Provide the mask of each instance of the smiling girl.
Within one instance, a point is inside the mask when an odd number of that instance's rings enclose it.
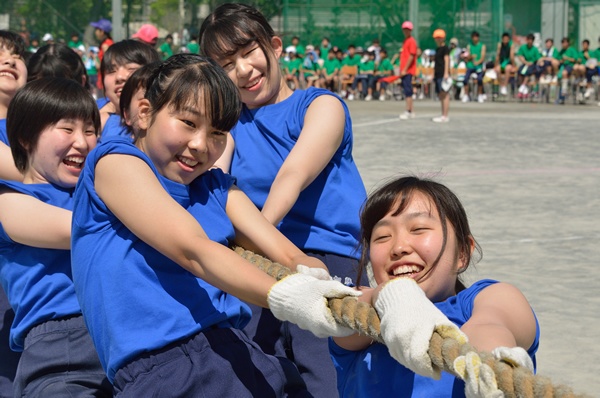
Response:
[[[0,281],[16,314],[10,332],[10,347],[16,351],[23,351],[15,380],[15,397],[111,396],[111,388],[103,372],[92,342],[85,327],[72,281],[70,256],[71,212],[73,205],[73,192],[87,156],[95,145],[100,122],[98,111],[90,92],[75,81],[59,78],[45,78],[29,83],[16,94],[8,109],[7,130],[16,167],[23,175],[23,182],[0,181]]]
[[[445,186],[434,181],[410,177],[403,177],[388,183],[369,196],[361,216],[362,270],[371,262],[376,289],[366,289],[360,300],[370,301],[376,308],[381,318],[381,331],[387,347],[362,336],[335,338],[330,342],[330,351],[338,373],[338,388],[342,397],[418,397],[465,397],[465,386],[463,381],[447,373],[439,374],[430,362],[427,351],[433,330],[425,320],[435,319],[434,324],[459,327],[471,344],[479,350],[492,351],[496,356],[533,368],[539,341],[539,329],[534,313],[522,293],[515,286],[491,280],[480,280],[467,288],[459,279],[459,274],[465,271],[471,262],[472,253],[478,246],[471,234],[466,214],[458,198]],[[410,322],[415,324],[411,333],[402,335],[400,331],[409,329]],[[481,380],[471,380],[476,386]],[[465,336],[455,334],[459,340]]]
[[[134,40],[124,40],[111,45],[108,49],[101,62],[101,75],[103,79],[104,92],[106,97],[97,101],[102,121],[102,131],[98,141],[105,141],[117,137],[121,137],[132,138],[131,134],[126,125],[122,123],[120,112],[120,97],[124,86],[129,76],[142,66],[154,62],[160,61],[160,57],[157,51],[147,44]]]
[[[73,219],[73,275],[78,298],[89,330],[104,368],[118,396],[143,397],[149,396],[172,397],[216,396],[237,397],[274,397],[301,394],[305,387],[295,367],[285,359],[267,355],[242,332],[250,317],[250,310],[240,299],[271,309],[279,319],[295,322],[319,335],[348,335],[352,332],[335,324],[324,298],[357,293],[352,289],[332,280],[321,280],[302,272],[277,282],[226,247],[233,242],[252,248],[295,270],[326,273],[322,262],[305,255],[266,220],[243,193],[233,185],[234,179],[213,166],[225,149],[228,131],[237,121],[241,106],[238,91],[219,66],[207,58],[190,54],[179,54],[171,57],[155,70],[148,82],[145,97],[139,104],[137,141],[115,139],[99,145],[86,162],[80,183],[76,189]]]
[[[353,142],[352,125],[348,109],[339,97],[327,90],[314,88],[292,91],[287,85],[278,61],[283,49],[282,41],[259,11],[244,4],[223,4],[204,20],[200,30],[200,47],[204,53],[218,62],[238,89],[244,104],[239,122],[233,127],[223,156],[217,165],[237,178],[238,185],[271,223],[304,252],[322,260],[333,276],[352,278],[356,273],[359,224],[358,217],[360,206],[366,198],[366,191],[352,155]],[[268,311],[253,306],[254,317],[246,330],[265,351],[292,358],[302,371],[310,392],[316,396],[336,396],[335,373],[327,354],[327,342],[288,324],[279,323]]]

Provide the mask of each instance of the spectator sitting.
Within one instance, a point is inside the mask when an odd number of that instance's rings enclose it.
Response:
[[[307,54],[302,64],[301,68],[302,74],[304,78],[304,82],[306,83],[306,87],[315,87],[319,88],[319,72],[320,68],[319,63],[319,58],[317,54],[314,50],[307,51]]]
[[[519,67],[518,72],[520,82],[519,91],[519,97],[527,96],[529,92],[528,85],[530,76],[536,72],[536,65],[541,55],[537,47],[533,46],[534,35],[531,33],[527,35],[526,44],[524,44],[518,49],[517,56],[520,61],[523,64]]]
[[[324,62],[323,67],[321,70],[321,87],[326,88],[332,91],[337,91],[339,83],[339,73],[341,68],[341,64],[336,57],[336,53],[334,49],[330,49],[327,54],[327,58]]]
[[[559,52],[559,56],[561,61],[561,65],[558,73],[561,80],[561,87],[559,97],[556,102],[563,105],[567,95],[569,79],[571,75],[577,77],[577,71],[573,68],[578,61],[580,55],[576,49],[570,46],[570,40],[568,37],[564,37],[561,41],[561,49]]]
[[[542,52],[537,64],[540,71],[541,70],[542,77],[540,79],[540,83],[547,84],[551,83],[552,81],[556,81],[556,74],[560,66],[559,55],[558,51],[553,45],[553,38],[548,38],[545,42],[545,48]]]
[[[348,97],[349,100],[353,100],[358,86],[360,83],[363,98],[367,101],[372,100],[372,94],[376,79],[375,78],[375,54],[372,52],[367,52],[365,57],[359,65],[359,73],[356,75],[351,87],[351,91]]]
[[[478,95],[478,102],[483,103],[485,99],[483,91],[483,69],[486,53],[486,46],[480,42],[480,36],[477,31],[473,31],[471,35],[471,43],[468,44],[465,52],[463,58],[465,60],[467,69],[464,80],[464,95],[462,99],[463,102],[470,102],[469,91],[469,80],[472,74],[475,73],[477,77]]]
[[[386,80],[393,76],[394,66],[388,57],[387,51],[385,49],[381,49],[380,54],[380,61],[377,67],[377,86],[376,88],[379,93],[379,101],[385,101],[386,97],[386,92],[389,82]]]
[[[512,41],[509,34],[505,32],[502,36],[500,44],[498,43],[494,69],[495,69],[500,85],[500,95],[508,95],[507,84],[510,77],[515,70],[514,59],[514,49]]]

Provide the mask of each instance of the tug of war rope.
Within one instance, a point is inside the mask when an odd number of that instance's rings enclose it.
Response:
[[[463,343],[451,338],[442,337],[439,333],[433,332],[429,345],[428,353],[433,364],[439,369],[454,375],[464,380],[464,359],[478,361],[489,366],[494,373],[498,389],[502,391],[506,398],[516,397],[531,398],[583,398],[587,395],[575,394],[570,387],[562,385],[556,385],[546,377],[535,375],[528,369],[510,362],[496,359],[491,353],[479,352],[468,343]],[[368,303],[358,301],[356,297],[328,299],[329,307],[337,323],[355,330],[358,334],[366,336],[378,342],[385,344],[380,333],[380,319],[375,309]],[[256,266],[264,272],[278,280],[285,278],[294,272],[288,268],[240,247],[235,247],[234,251],[242,257]]]

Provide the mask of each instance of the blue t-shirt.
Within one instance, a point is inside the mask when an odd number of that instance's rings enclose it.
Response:
[[[6,127],[6,119],[0,119],[0,141],[9,146]]]
[[[358,244],[360,208],[366,198],[366,192],[360,175],[352,157],[352,127],[349,112],[344,102],[340,100],[346,115],[343,139],[338,149],[329,163],[310,185],[302,191],[294,205],[278,226],[281,232],[297,246],[304,251],[312,250],[357,258],[356,248]],[[297,141],[304,125],[305,114],[310,104],[320,95],[334,95],[323,89],[310,88],[306,90],[297,90],[288,98],[281,102],[254,109],[243,108],[241,118],[231,132],[236,145],[230,171],[237,180],[238,185],[259,209],[263,207],[273,182],[280,168]]]
[[[99,143],[114,139],[126,139],[133,143],[133,137],[127,126],[121,123],[121,119],[120,115],[114,114],[110,114],[101,133],[99,137]]]
[[[121,116],[115,113],[111,113],[108,118],[100,135],[99,136],[98,143],[117,138],[126,138],[133,142],[133,137],[127,126],[123,125],[121,122]],[[99,110],[109,103],[109,99],[105,97],[96,99],[96,103]]]
[[[229,190],[234,182],[233,178],[216,169],[204,173],[189,185],[180,184],[162,177],[145,154],[126,140],[114,139],[99,145],[89,154],[75,191],[73,216],[72,247],[73,274],[77,295],[81,305],[85,321],[109,380],[113,380],[118,369],[145,352],[155,350],[214,326],[243,328],[250,318],[250,309],[238,299],[197,278],[134,235],[105,205],[95,191],[94,184],[96,163],[104,156],[110,154],[123,154],[138,157],[148,164],[168,193],[197,219],[210,239],[226,245],[234,236],[234,229],[225,211]]]
[[[36,248],[15,242],[8,236],[0,223],[0,281],[15,312],[15,317],[10,332],[10,348],[16,351],[22,351],[25,337],[32,327],[43,322],[82,313],[76,297],[71,273],[70,250],[63,250]],[[68,210],[73,209],[73,189],[66,189],[50,184],[24,184],[20,182],[0,180],[0,186],[34,197],[48,204]]]
[[[371,398],[408,397],[464,398],[464,382],[448,373],[442,371],[441,380],[436,380],[418,375],[406,368],[391,357],[386,346],[377,342],[362,351],[349,351],[338,346],[331,338],[329,344],[330,351],[338,376],[338,389],[341,398],[348,397],[367,397]],[[498,282],[493,280],[481,280],[454,296],[435,304],[453,323],[460,327],[471,317],[475,298],[477,294],[487,287]],[[535,354],[539,345],[539,326],[536,318],[536,335],[533,343],[528,352],[535,364]]]

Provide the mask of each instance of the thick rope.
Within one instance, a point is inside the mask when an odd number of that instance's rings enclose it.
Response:
[[[459,356],[465,355],[471,351],[476,352],[484,363],[488,365],[493,369],[499,389],[504,393],[506,398],[583,398],[587,396],[575,394],[570,387],[562,385],[554,385],[548,378],[534,374],[526,368],[512,365],[504,361],[495,359],[489,352],[479,352],[469,344],[462,344],[451,338],[444,338],[435,331],[430,340],[429,355],[432,362],[437,368],[462,378],[454,369],[454,360]],[[354,297],[329,299],[329,306],[336,321],[340,324],[355,330],[358,334],[366,336],[380,343],[384,343],[380,333],[380,319],[375,309],[368,303],[360,302]],[[279,280],[294,273],[286,267],[240,247],[234,247],[235,252],[274,278]]]

